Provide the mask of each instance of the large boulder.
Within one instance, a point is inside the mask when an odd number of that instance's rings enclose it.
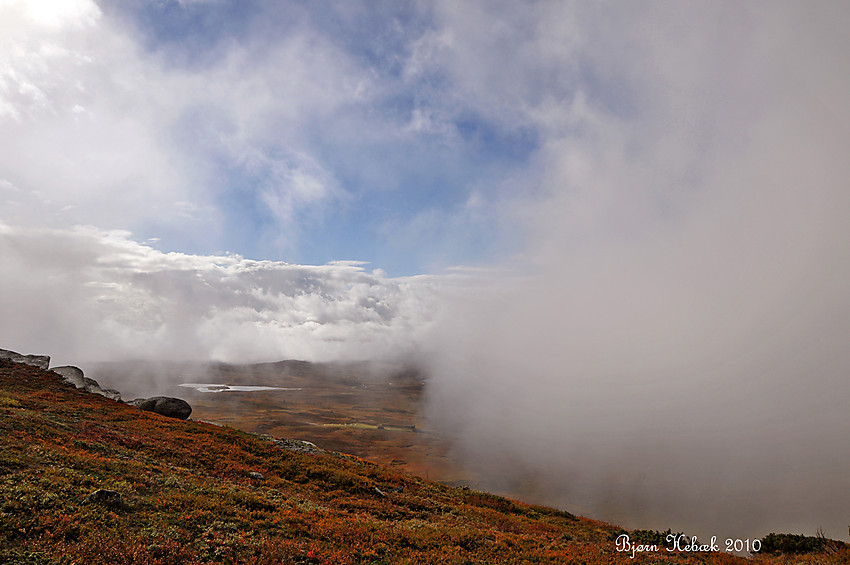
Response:
[[[192,409],[190,405],[185,401],[181,399],[170,397],[157,396],[145,399],[137,399],[130,402],[142,410],[153,412],[169,417],[185,420],[190,416]]]
[[[74,385],[77,388],[87,388],[83,371],[77,367],[73,366],[61,366],[59,367],[55,367],[51,369],[53,372],[59,374],[67,382]]]
[[[0,349],[0,359],[10,360],[14,362],[36,366],[44,370],[48,369],[50,360],[50,356],[40,355],[23,355],[13,351],[2,349]]]

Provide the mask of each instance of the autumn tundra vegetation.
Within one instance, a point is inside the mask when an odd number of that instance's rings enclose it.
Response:
[[[850,550],[845,544],[819,538],[771,534],[762,540],[765,551],[750,558],[712,551],[667,551],[662,540],[668,532],[633,531],[550,508],[530,505],[464,487],[447,486],[351,455],[317,449],[289,449],[298,442],[276,441],[271,437],[198,421],[170,418],[73,387],[58,374],[33,366],[0,359],[0,563],[21,565],[330,564],[616,563],[835,564],[850,562]],[[618,551],[617,540],[626,536],[640,550]]]

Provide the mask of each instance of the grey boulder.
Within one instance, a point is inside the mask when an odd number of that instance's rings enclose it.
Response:
[[[103,396],[117,401],[121,401],[120,391],[112,389],[102,389],[97,381],[91,378],[85,377],[83,371],[77,367],[73,366],[63,366],[53,368],[52,371],[62,376],[65,381],[70,383],[79,389],[83,389],[89,392]]]
[[[190,405],[185,401],[181,399],[170,397],[157,396],[145,399],[134,399],[131,403],[142,410],[156,413],[165,416],[185,420],[190,416],[192,409]]]
[[[59,367],[55,367],[51,370],[63,377],[64,380],[72,384],[78,388],[86,388],[86,384],[84,374],[82,370],[73,366],[63,366]]]
[[[122,400],[120,391],[113,389],[101,389],[100,394],[106,397],[116,401],[121,402]]]

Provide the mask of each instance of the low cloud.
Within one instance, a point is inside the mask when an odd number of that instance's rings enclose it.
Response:
[[[595,77],[575,77],[570,104],[529,106],[529,119],[540,119],[546,141],[538,155],[544,197],[527,203],[529,244],[524,254],[526,276],[445,308],[433,348],[430,410],[433,423],[456,437],[456,452],[481,478],[480,485],[633,527],[672,528],[707,536],[752,537],[778,531],[814,533],[820,525],[830,536],[843,537],[849,522],[846,469],[850,463],[846,448],[850,319],[850,245],[847,140],[850,119],[841,93],[847,91],[846,38],[833,5],[812,9],[781,3],[751,9],[730,4],[681,10],[658,5],[623,20],[605,9],[573,11],[586,31],[573,46],[551,53],[530,39],[543,63],[551,56],[591,63]],[[593,92],[600,80],[622,87],[617,100]],[[490,79],[480,73],[463,74],[482,91]],[[544,38],[549,25],[538,22],[528,35]],[[445,25],[467,26],[461,13]]]
[[[281,262],[248,260],[236,255],[212,256],[164,253],[133,240],[130,233],[83,227],[63,230],[14,228],[0,223],[0,257],[4,266],[0,293],[7,298],[0,309],[0,341],[9,349],[50,353],[59,364],[128,359],[214,360],[235,362],[272,361],[289,358],[320,360],[398,359],[413,354],[420,334],[426,332],[435,313],[437,283],[426,277],[399,279],[386,278],[380,270],[369,272],[358,262],[340,262],[317,266],[294,265]]]

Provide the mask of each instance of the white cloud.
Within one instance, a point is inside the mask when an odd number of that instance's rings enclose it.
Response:
[[[5,322],[0,329],[0,342],[15,350],[42,351],[69,362],[130,358],[211,359],[239,362],[293,358],[315,360],[399,358],[413,353],[422,334],[426,332],[437,308],[438,285],[422,279],[391,279],[367,272],[355,262],[341,262],[320,266],[307,266],[268,261],[251,261],[235,255],[205,256],[161,252],[132,240],[129,233],[81,227],[63,230],[15,228],[0,224],[0,251],[4,273],[0,293],[16,300],[4,300],[0,315]]]
[[[101,13],[96,4],[90,0],[0,0],[0,10],[4,10],[8,14],[16,12],[27,22],[40,26],[55,29],[66,27],[84,27],[90,25],[100,17]]]
[[[511,3],[473,2],[436,2],[433,7],[434,29],[429,29],[411,45],[411,56],[406,60],[405,75],[409,81],[437,75],[446,79],[450,86],[431,93],[436,98],[430,103],[457,111],[473,111],[507,127],[529,126],[529,114],[553,96],[558,105],[571,98],[578,85],[576,78],[582,48],[590,31],[577,24],[578,14],[585,10],[578,6],[546,2],[519,7]]]
[[[6,2],[0,9],[5,33],[0,34],[0,165],[6,178],[21,190],[13,199],[21,205],[13,213],[3,213],[4,220],[24,224],[58,225],[90,222],[108,228],[133,227],[155,218],[176,220],[169,206],[173,200],[203,200],[203,195],[189,188],[192,175],[178,160],[166,141],[168,123],[175,118],[174,108],[164,101],[163,90],[175,89],[179,80],[164,74],[153,61],[144,61],[131,39],[108,26],[94,2]]]
[[[20,188],[0,213],[7,223],[58,227],[87,224],[106,229],[128,229],[144,238],[159,237],[164,248],[209,251],[232,248],[251,256],[291,254],[299,258],[304,234],[332,215],[355,222],[372,239],[371,225],[347,204],[377,200],[383,191],[419,190],[418,181],[463,185],[436,190],[435,225],[464,225],[464,211],[444,205],[448,191],[470,191],[462,155],[467,148],[453,121],[464,112],[483,107],[485,115],[510,127],[529,121],[516,101],[492,92],[483,97],[476,80],[490,78],[499,66],[468,79],[451,46],[427,48],[427,32],[407,64],[407,46],[416,40],[393,28],[397,51],[376,62],[355,49],[375,47],[357,28],[353,42],[330,33],[302,6],[263,5],[240,22],[243,31],[219,38],[214,26],[198,39],[158,42],[153,28],[137,29],[132,17],[117,8],[98,10],[96,4],[80,0],[53,11],[55,24],[35,24],[23,2],[6,2],[3,7],[8,34],[0,34],[0,164],[4,177]],[[470,237],[470,230],[456,229],[451,237],[432,233],[410,249],[426,247],[425,241],[446,240],[445,250],[475,248],[459,240]],[[403,223],[417,214],[396,198],[387,216]],[[186,11],[207,10],[214,21],[217,6],[194,3]],[[461,38],[458,47],[464,65],[473,63]],[[431,75],[450,77],[447,91],[430,79]],[[483,196],[494,198],[489,182],[475,188]],[[383,67],[409,67],[406,79]],[[345,14],[353,27],[362,7]],[[478,231],[486,233],[490,218],[482,218]],[[488,217],[497,209],[481,206]],[[409,255],[427,258],[428,251]],[[515,60],[510,68],[524,68]]]
[[[168,232],[171,245],[198,241],[201,232],[209,249],[225,247],[221,223],[230,212],[219,200],[241,182],[244,197],[265,204],[286,241],[298,234],[299,214],[317,212],[345,195],[331,172],[309,151],[309,132],[341,112],[370,99],[370,77],[352,57],[305,25],[279,37],[269,38],[267,33],[250,36],[221,52],[221,57],[198,69],[169,64],[167,54],[145,52],[135,32],[115,18],[104,16],[92,1],[66,2],[3,2],[0,12],[0,163],[5,178],[22,191],[7,197],[14,206],[0,212],[0,219],[20,225],[68,226],[87,223],[108,229],[129,229],[151,235]],[[184,223],[189,212],[194,222]]]
[[[263,169],[264,179],[261,191],[261,199],[283,228],[279,235],[280,245],[284,247],[293,248],[297,232],[293,227],[296,214],[314,204],[321,201],[344,199],[345,194],[334,177],[313,159],[307,155],[301,154],[296,156],[291,160],[272,160],[262,156],[257,156],[257,166]]]

